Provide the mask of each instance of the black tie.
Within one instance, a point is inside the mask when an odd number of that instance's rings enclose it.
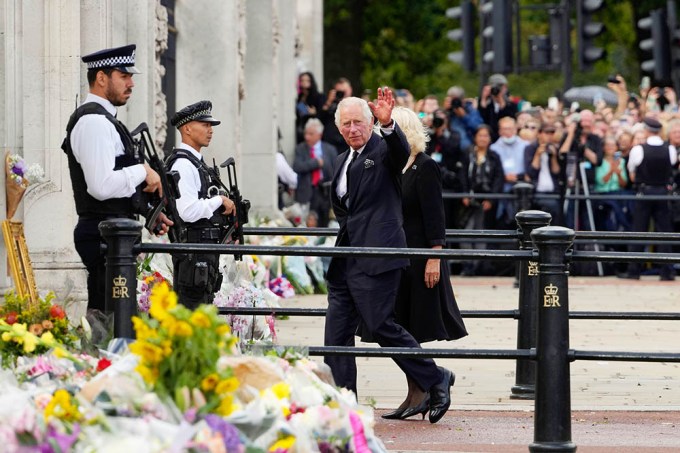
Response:
[[[350,184],[350,170],[352,166],[358,155],[358,151],[354,151],[353,150],[351,159],[346,171],[346,193],[342,198],[342,202],[347,205],[347,200],[349,196]]]

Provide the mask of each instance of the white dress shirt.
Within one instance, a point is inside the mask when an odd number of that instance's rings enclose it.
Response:
[[[222,204],[222,200],[220,196],[216,195],[210,198],[199,199],[198,194],[201,187],[201,182],[198,170],[190,160],[185,158],[179,158],[173,164],[171,168],[179,173],[180,177],[178,185],[180,198],[176,199],[176,205],[178,213],[184,222],[195,222],[201,219],[207,219],[211,218],[215,210]],[[202,155],[190,146],[182,142],[177,148],[186,150],[201,161],[203,160]]]
[[[80,117],[70,134],[71,147],[75,158],[82,168],[87,187],[87,191],[91,196],[100,201],[109,199],[130,197],[135,193],[136,187],[146,179],[146,172],[142,164],[138,164],[123,168],[119,170],[114,170],[116,157],[124,154],[124,146],[114,125],[103,115],[91,114]],[[84,103],[95,102],[101,105],[110,113],[115,116],[117,110],[108,100],[90,93],[86,98]]]
[[[638,167],[642,162],[644,158],[644,151],[642,145],[636,145],[630,150],[627,168],[630,173],[635,173]],[[659,135],[655,135],[648,137],[647,144],[654,146],[660,146],[664,144],[663,140]],[[671,165],[675,165],[678,158],[677,151],[673,145],[669,145],[669,156]]]
[[[353,152],[356,151],[357,153],[357,160],[361,153],[364,149],[366,145],[357,150],[353,150],[350,146],[348,155],[345,161],[341,170],[340,175],[336,187],[336,193],[339,199],[342,199],[347,192],[347,182],[346,177],[347,169],[349,165]],[[390,134],[394,131],[394,127],[396,123],[393,121],[390,127],[379,127],[383,135],[386,136]]]
[[[280,177],[282,183],[286,184],[290,189],[297,189],[298,176],[296,172],[292,169],[281,152],[276,152],[276,165],[277,175],[279,179]]]

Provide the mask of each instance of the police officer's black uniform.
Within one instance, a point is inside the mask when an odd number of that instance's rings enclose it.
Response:
[[[141,160],[134,150],[132,138],[128,130],[107,108],[116,110],[109,101],[90,93],[85,101],[71,116],[66,129],[66,137],[61,146],[67,156],[76,208],[79,219],[74,232],[75,247],[88,272],[87,286],[88,290],[88,308],[105,311],[105,258],[101,251],[102,238],[97,227],[101,221],[112,218],[134,218],[142,206],[140,189],[132,196],[99,200],[90,195],[83,168],[75,156],[72,146],[72,133],[79,120],[88,115],[102,115],[113,126],[121,141],[124,153],[116,156],[113,171],[140,164]],[[87,63],[88,69],[98,71],[102,69],[113,68],[119,71],[135,74],[140,72],[134,67],[135,44],[122,47],[104,50],[81,57],[82,61]],[[80,131],[81,136],[100,133],[99,129]],[[101,151],[97,149],[86,149],[79,151],[95,153]]]
[[[663,143],[659,137],[658,144],[647,143],[640,145],[643,152],[643,158],[639,165],[634,169],[635,177],[635,182],[640,199],[636,201],[633,216],[633,230],[641,232],[648,231],[650,219],[654,219],[655,231],[660,232],[672,232],[671,213],[668,200],[646,200],[644,196],[655,195],[666,195],[670,194],[674,164],[670,159],[669,144]],[[674,271],[672,265],[666,264],[660,267],[660,280],[674,280]],[[637,279],[640,275],[640,263],[630,263],[627,278]],[[647,129],[653,132],[658,132],[661,128],[661,124],[654,119],[646,118],[645,123]],[[672,247],[660,244],[657,248],[658,253],[670,253]],[[631,251],[642,251],[642,246],[630,246]]]
[[[195,308],[200,304],[213,303],[214,293],[220,289],[222,282],[222,275],[219,271],[219,254],[184,254],[173,256],[174,277],[173,286],[181,303],[190,308]],[[185,237],[187,243],[197,243],[216,244],[221,243],[225,239],[227,218],[223,213],[224,208],[221,202],[211,216],[188,222],[183,219],[182,226],[186,231]],[[204,200],[216,196],[221,185],[216,171],[206,165],[202,159],[187,149],[177,148],[168,156],[165,162],[166,169],[171,170],[176,162],[181,159],[187,159],[197,171],[200,179],[200,186],[197,191],[197,200]],[[177,112],[170,123],[179,128],[190,121],[196,121],[207,122],[214,125],[221,124],[211,116],[212,104],[208,101],[200,101]]]

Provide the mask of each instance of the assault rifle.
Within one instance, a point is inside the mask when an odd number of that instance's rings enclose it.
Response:
[[[235,159],[232,156],[220,165],[221,168],[226,168],[229,187],[225,186],[220,177],[220,171],[213,158],[213,166],[210,170],[214,179],[220,187],[213,186],[209,188],[208,195],[222,194],[231,199],[235,205],[235,215],[230,215],[227,219],[228,223],[222,239],[222,244],[227,242],[244,244],[243,225],[248,223],[248,214],[251,204],[249,200],[243,198],[238,187],[236,175]],[[235,255],[235,259],[240,260],[243,255]]]
[[[160,176],[163,193],[162,197],[154,192],[149,203],[150,207],[145,217],[145,228],[157,234],[159,230],[159,217],[162,211],[174,224],[169,228],[168,237],[172,243],[186,242],[186,229],[181,218],[178,213],[175,201],[179,196],[178,184],[180,176],[177,171],[166,171],[165,167],[157,152],[146,123],[141,123],[136,129],[131,132],[136,149],[144,161]],[[139,135],[139,139],[134,139],[135,135]]]

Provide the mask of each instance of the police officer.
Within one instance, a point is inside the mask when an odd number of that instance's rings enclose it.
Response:
[[[647,117],[643,120],[647,134],[647,139],[644,144],[635,146],[631,149],[627,166],[630,178],[637,186],[637,192],[640,198],[636,203],[636,208],[633,215],[633,231],[648,231],[650,219],[654,219],[655,231],[660,232],[672,232],[672,226],[668,200],[645,200],[645,195],[666,195],[670,194],[673,171],[677,163],[677,152],[674,146],[664,142],[659,135],[662,128],[661,123],[653,118]],[[674,270],[671,264],[664,264],[660,270],[660,280],[665,281],[675,280]],[[640,265],[636,263],[630,263],[626,278],[639,279],[640,275]],[[671,248],[660,244],[658,248],[659,253],[669,253]],[[638,246],[630,246],[634,252],[642,249]]]
[[[221,124],[211,114],[212,104],[208,101],[199,101],[180,110],[172,117],[171,124],[180,130],[182,142],[168,157],[165,163],[167,169],[178,172],[180,176],[178,184],[179,197],[176,201],[177,210],[181,219],[185,223],[187,243],[220,243],[225,232],[226,216],[235,212],[234,203],[226,196],[216,190],[220,185],[215,172],[205,164],[200,150],[209,145],[213,134],[213,126]],[[173,256],[174,276],[174,288],[181,303],[192,309],[203,303],[211,303],[215,293],[221,286],[222,276],[219,270],[219,254],[188,254],[181,256]]]
[[[142,191],[163,193],[159,175],[136,156],[129,131],[116,117],[116,108],[126,104],[135,86],[131,76],[140,72],[135,68],[135,44],[103,50],[82,57],[82,61],[86,63],[89,92],[83,104],[76,109],[68,123],[62,148],[67,156],[76,208],[79,219],[74,231],[75,248],[87,270],[88,308],[105,311],[105,258],[100,251],[102,240],[98,228],[99,222],[112,218],[135,218],[136,214],[143,213]],[[159,231],[164,234],[172,223],[162,214]]]

